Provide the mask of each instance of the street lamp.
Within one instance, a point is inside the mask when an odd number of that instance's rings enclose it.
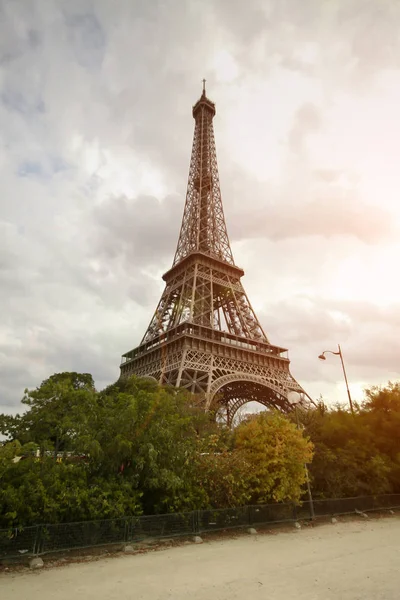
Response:
[[[354,413],[353,406],[350,392],[345,367],[341,350],[339,343],[338,346],[338,352],[329,351],[325,351],[320,355],[317,357],[321,360],[326,360],[325,354],[327,353],[331,353],[340,357],[341,362],[345,381],[348,396],[351,412],[353,415]]]
[[[295,391],[289,391],[287,395],[287,399],[290,405],[294,407],[296,417],[296,421],[298,430],[301,430],[299,419],[297,407],[301,401],[301,397],[299,393]],[[304,463],[306,478],[307,488],[309,500],[310,510],[310,516],[312,521],[315,517],[314,508],[312,495],[311,490],[309,477],[307,465],[308,464]]]

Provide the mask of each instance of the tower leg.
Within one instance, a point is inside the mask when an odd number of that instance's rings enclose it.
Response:
[[[183,352],[181,362],[179,369],[176,383],[176,387],[180,387],[182,375],[184,367],[184,366],[186,359],[187,352],[186,348]]]
[[[210,368],[208,376],[207,387],[206,393],[205,396],[205,411],[209,410],[211,404],[212,398],[211,390],[211,386],[213,378],[213,374],[214,358],[215,357],[211,356]]]

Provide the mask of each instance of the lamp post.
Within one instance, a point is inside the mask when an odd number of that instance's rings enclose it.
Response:
[[[301,400],[301,397],[299,393],[295,391],[288,391],[287,397],[289,404],[294,407],[296,417],[296,421],[298,430],[301,430],[299,419],[297,407]],[[305,472],[306,476],[307,489],[309,501],[310,511],[310,517],[312,521],[315,517],[313,501],[310,483],[307,465],[308,464],[304,463]]]
[[[326,360],[325,354],[327,353],[331,353],[340,357],[341,362],[345,381],[348,396],[351,412],[354,416],[354,413],[352,401],[348,383],[347,376],[344,363],[342,352],[339,343],[338,345],[338,352],[330,351],[325,351],[320,354],[318,358],[321,360]]]

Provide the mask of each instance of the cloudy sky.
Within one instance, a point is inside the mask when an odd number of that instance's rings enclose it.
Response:
[[[400,3],[387,0],[144,0],[0,0],[0,411],[16,412],[25,387],[34,387],[52,373],[69,370],[93,373],[98,389],[118,379],[120,355],[139,343],[162,291],[161,274],[171,266],[183,209],[193,130],[191,107],[201,94],[201,78],[206,77],[209,97],[217,104],[215,127],[223,202],[236,263],[245,269],[244,286],[272,343],[289,347],[293,373],[314,399],[322,394],[326,401],[346,400],[339,360],[332,355],[324,364],[316,359],[320,351],[342,345],[354,397],[361,400],[363,387],[400,377],[400,311],[398,278],[400,201]]]

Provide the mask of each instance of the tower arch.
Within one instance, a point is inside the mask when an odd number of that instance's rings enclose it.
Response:
[[[243,406],[251,402],[256,402],[265,407],[287,411],[291,409],[287,399],[287,394],[288,390],[283,389],[279,384],[267,380],[261,376],[238,372],[230,374],[224,375],[215,380],[210,390],[209,405],[216,413],[224,414],[224,420],[230,426],[238,410]]]

